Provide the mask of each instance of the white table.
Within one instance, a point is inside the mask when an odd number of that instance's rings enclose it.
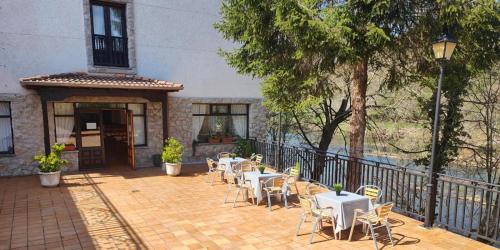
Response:
[[[239,157],[233,158],[229,157],[227,158],[223,158],[219,159],[218,164],[219,162],[219,166],[218,168],[225,171],[227,173],[232,173],[232,166],[233,164],[237,164],[244,161],[248,161],[248,159],[243,158]]]
[[[258,171],[255,171],[251,172],[244,172],[244,178],[246,181],[250,181],[257,201],[257,204],[261,202],[263,197],[262,196],[262,190],[261,181],[265,181],[264,182],[268,179],[275,177],[279,177],[283,174],[277,173],[266,173],[262,174]]]
[[[316,194],[316,198],[318,202],[320,207],[333,207],[333,216],[336,220],[336,225],[335,232],[337,233],[343,230],[350,228],[352,224],[355,209],[362,209],[363,211],[367,211],[373,208],[369,198],[353,193],[342,191],[340,196],[337,196],[334,191],[329,191],[331,192],[327,192]]]

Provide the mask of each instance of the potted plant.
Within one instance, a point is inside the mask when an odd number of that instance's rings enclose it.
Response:
[[[247,158],[251,157],[252,155],[252,147],[249,140],[243,139],[241,139],[237,141],[237,144],[235,149],[235,153],[237,153],[240,157]]]
[[[170,137],[165,142],[165,146],[163,147],[162,158],[166,170],[166,174],[169,175],[176,176],[180,174],[181,170],[181,164],[183,152],[184,147],[179,141],[174,138]]]
[[[66,144],[64,150],[65,151],[72,151],[76,150],[76,146],[73,144]]]
[[[342,192],[343,187],[341,183],[337,183],[332,186],[335,191],[337,196],[340,196],[341,194],[341,190]]]
[[[45,187],[54,187],[59,185],[60,179],[61,168],[69,162],[69,161],[61,159],[61,153],[65,148],[65,144],[55,144],[52,146],[52,150],[48,155],[42,154],[35,155],[33,158],[38,164],[39,173],[41,185]]]
[[[208,140],[209,144],[216,144],[220,143],[221,139],[218,135],[214,135],[210,136]]]
[[[230,156],[233,160],[236,159],[237,155],[236,153],[231,153]]]
[[[223,139],[222,137],[222,142],[226,144],[234,143],[233,142],[233,136],[229,133],[225,133]]]
[[[261,163],[262,164],[259,164],[257,168],[258,168],[259,172],[262,174],[264,174],[264,172],[266,168],[266,166],[265,165]]]

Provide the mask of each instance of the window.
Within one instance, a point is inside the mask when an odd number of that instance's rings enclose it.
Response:
[[[54,103],[54,113],[55,133],[55,137],[56,143],[64,143],[66,146],[65,150],[76,150],[76,132],[74,112],[74,103]]]
[[[121,5],[117,4],[100,2],[94,1],[91,5],[92,37],[94,65],[105,66],[128,67],[128,48],[126,30],[125,5]]]
[[[147,145],[146,136],[147,138],[146,127],[146,116],[145,111],[146,109],[145,104],[128,104],[128,110],[131,110],[133,114],[134,136],[135,145],[138,146],[145,146]]]
[[[10,102],[0,102],[0,154],[13,154],[14,152],[13,136],[12,123],[11,111]]]
[[[192,139],[198,142],[208,142],[210,138],[219,137],[248,138],[248,104],[192,104],[192,111],[193,116],[192,121]]]

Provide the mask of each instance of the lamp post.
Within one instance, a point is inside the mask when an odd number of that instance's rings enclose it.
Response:
[[[436,168],[437,153],[438,149],[437,143],[439,135],[439,128],[441,89],[444,70],[444,65],[446,61],[450,60],[452,54],[457,44],[456,40],[451,36],[447,34],[443,34],[432,45],[435,58],[438,62],[440,68],[440,72],[436,94],[436,98],[434,119],[432,141],[432,149],[430,167],[428,170],[428,178],[427,191],[425,215],[425,221],[424,226],[429,228],[433,226],[434,221],[436,202],[437,187]]]

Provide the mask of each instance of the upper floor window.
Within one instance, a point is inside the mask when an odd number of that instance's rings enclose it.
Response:
[[[92,36],[93,52],[94,65],[103,66],[129,67],[128,56],[128,50],[126,30],[125,5],[116,4],[105,2],[92,1],[91,4]]]
[[[12,125],[12,121],[10,103],[8,102],[0,102],[0,154],[13,154],[14,152],[13,136]]]

